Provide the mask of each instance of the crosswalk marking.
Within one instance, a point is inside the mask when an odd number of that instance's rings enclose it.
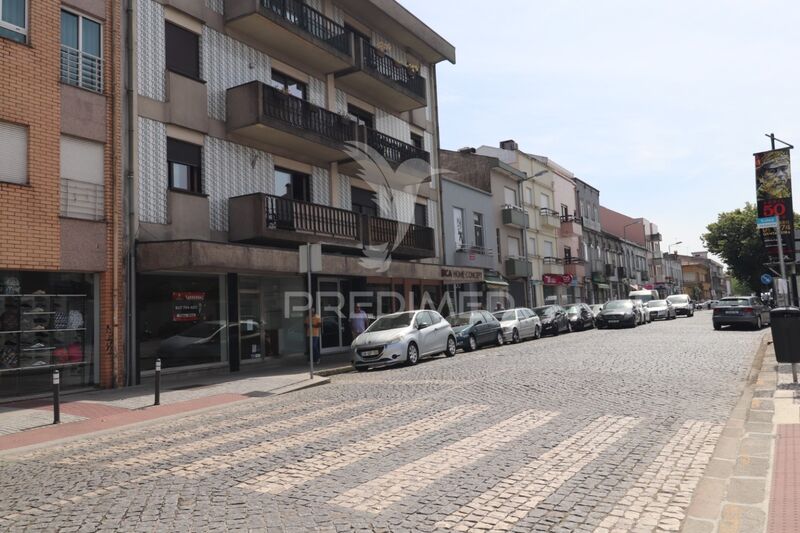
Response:
[[[624,437],[637,423],[635,418],[605,416],[596,420],[534,461],[524,466],[438,523],[437,527],[450,529],[463,524],[472,524],[475,530],[509,530],[539,504],[612,445]],[[472,525],[465,530],[473,530]]]
[[[626,531],[659,527],[664,519],[670,521],[672,526],[685,519],[685,509],[688,504],[679,505],[674,501],[675,495],[684,492],[693,492],[711,458],[723,426],[704,421],[690,420],[684,423],[681,428],[667,443],[656,458],[595,530],[595,533],[606,533],[610,531]]]
[[[333,499],[331,503],[366,512],[379,513],[410,494],[414,494],[455,471],[475,463],[492,452],[521,437],[530,431],[549,422],[557,413],[532,410],[528,410],[506,419],[488,428],[447,446],[440,450],[394,470],[382,476],[347,491]]]
[[[214,454],[206,458],[170,468],[169,472],[179,476],[193,478],[201,477],[231,468],[242,463],[297,446],[302,446],[366,426],[383,420],[388,417],[394,416],[419,409],[428,404],[429,400],[414,400],[409,402],[394,404],[352,417],[326,426],[322,426],[306,431],[255,445],[249,446],[227,453]]]
[[[166,446],[158,450],[112,462],[109,466],[116,468],[127,469],[132,467],[152,465],[161,461],[171,461],[182,455],[192,455],[198,452],[242,440],[268,435],[295,428],[314,421],[324,422],[327,417],[334,415],[346,410],[356,410],[368,402],[363,400],[345,404],[340,404],[309,412],[289,418],[273,422],[267,425],[245,429],[175,446]]]
[[[258,492],[280,494],[311,480],[353,464],[376,453],[394,449],[425,435],[441,429],[444,425],[453,424],[489,408],[485,406],[466,405],[452,408],[373,436],[364,440],[348,444],[344,447],[334,451],[328,451],[277,469],[241,483],[237,486]]]

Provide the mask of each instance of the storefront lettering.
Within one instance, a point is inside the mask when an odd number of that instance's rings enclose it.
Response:
[[[446,268],[441,268],[441,277],[446,280],[455,280],[476,281],[478,282],[483,281],[483,272],[479,271],[461,270],[457,270]]]

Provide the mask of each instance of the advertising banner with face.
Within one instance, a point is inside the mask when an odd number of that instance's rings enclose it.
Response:
[[[780,227],[784,256],[789,260],[794,257],[794,225],[791,180],[790,154],[789,148],[778,150],[774,150],[755,154],[757,201],[758,217],[768,217],[777,216],[780,221]],[[767,251],[773,261],[778,262],[778,246],[777,231],[774,227],[760,230],[763,241]]]

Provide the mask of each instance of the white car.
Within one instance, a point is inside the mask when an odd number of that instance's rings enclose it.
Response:
[[[518,342],[523,339],[530,338],[538,339],[541,335],[542,329],[540,318],[531,309],[525,308],[517,308],[493,313],[495,318],[500,321],[504,337],[506,342]]]
[[[358,371],[404,363],[415,366],[422,357],[443,354],[449,358],[456,354],[456,339],[450,324],[436,311],[422,310],[390,314],[380,317],[351,343],[352,361],[354,368]]]

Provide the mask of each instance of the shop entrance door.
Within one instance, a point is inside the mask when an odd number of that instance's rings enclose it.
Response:
[[[242,290],[239,295],[240,303],[240,319],[239,332],[241,361],[260,360],[265,356],[263,344],[263,326],[261,306],[261,291]]]
[[[321,341],[321,350],[323,354],[342,351],[348,336],[344,330],[348,323],[347,318],[348,313],[346,305],[348,295],[345,293],[347,284],[342,280],[321,278],[318,282],[318,310],[322,322]]]

